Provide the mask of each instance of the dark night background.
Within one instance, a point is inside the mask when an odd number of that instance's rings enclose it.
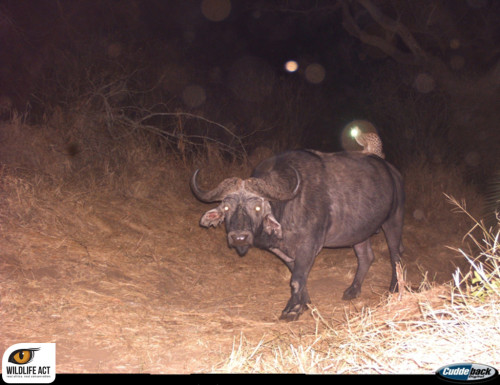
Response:
[[[500,106],[500,2],[489,0],[398,1],[394,0],[326,1],[231,1],[227,0],[183,1],[146,0],[98,1],[5,0],[0,2],[0,100],[2,118],[9,119],[15,109],[33,123],[47,122],[56,111],[104,114],[113,117],[105,123],[112,128],[146,126],[146,130],[167,137],[173,148],[179,148],[179,142],[200,149],[200,138],[216,141],[233,154],[243,149],[248,152],[263,144],[276,150],[299,147],[308,147],[328,151],[341,150],[342,129],[352,120],[365,119],[373,123],[382,138],[389,160],[402,168],[417,157],[430,162],[460,164],[471,180],[482,181],[493,172],[498,161]],[[297,72],[289,73],[283,67],[288,60],[296,60],[300,66]],[[185,113],[181,134],[175,126],[179,121],[173,113]]]

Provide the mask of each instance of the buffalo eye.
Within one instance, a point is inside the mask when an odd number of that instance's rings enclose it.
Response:
[[[256,206],[255,209],[256,212],[260,212],[261,210],[261,206]]]
[[[226,205],[223,207],[224,211],[229,211],[229,206]]]

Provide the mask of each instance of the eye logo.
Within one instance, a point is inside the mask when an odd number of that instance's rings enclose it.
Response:
[[[34,352],[40,350],[39,348],[30,348],[26,349],[20,349],[13,351],[10,355],[8,359],[8,363],[9,362],[20,365],[24,365],[32,361],[34,357]]]

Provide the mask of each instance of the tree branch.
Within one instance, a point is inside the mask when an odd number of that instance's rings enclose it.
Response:
[[[365,8],[376,23],[386,30],[398,36],[407,47],[410,53],[405,52],[397,48],[395,44],[376,35],[370,34],[362,30],[356,23],[351,14],[346,0],[342,0],[343,24],[344,28],[352,35],[356,37],[364,43],[376,47],[398,62],[404,64],[423,67],[422,69],[428,71],[434,76],[435,80],[442,84],[447,88],[456,87],[456,83],[446,64],[438,57],[432,55],[425,51],[416,40],[408,28],[400,22],[392,19],[387,16],[370,0],[356,0],[360,5]]]
[[[366,44],[377,48],[400,63],[412,65],[417,65],[421,64],[414,54],[409,54],[400,50],[392,43],[378,36],[370,34],[362,30],[355,22],[350,12],[347,1],[342,1],[342,10],[343,18],[342,25],[347,32],[361,41]],[[397,33],[397,30],[392,25],[390,30]],[[394,22],[387,18],[390,22]],[[385,27],[381,24],[384,29]]]
[[[393,20],[382,13],[379,8],[372,3],[371,0],[357,0],[367,11],[376,23],[377,23],[383,28],[397,34],[402,40],[415,57],[415,61],[422,63],[427,61],[429,59],[429,55],[425,52],[415,39],[409,29],[400,22]]]

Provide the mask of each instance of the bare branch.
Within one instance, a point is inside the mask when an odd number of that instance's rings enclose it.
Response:
[[[387,16],[370,0],[356,0],[360,5],[364,7],[376,23],[386,30],[397,35],[406,45],[411,54],[398,49],[394,43],[386,40],[379,36],[373,35],[364,31],[357,25],[350,12],[347,1],[342,1],[343,25],[346,30],[364,43],[378,48],[398,62],[404,64],[419,66],[433,74],[434,78],[447,88],[452,87],[456,87],[453,77],[445,63],[438,57],[432,55],[425,51],[417,41],[409,29],[399,21],[394,20]]]
[[[398,62],[405,64],[414,65],[420,64],[414,55],[406,53],[400,50],[392,43],[378,36],[370,34],[364,31],[357,25],[350,12],[347,2],[343,0],[342,5],[343,20],[342,24],[345,30],[353,36],[357,38],[365,44],[376,47]],[[390,29],[396,33],[398,31]]]
[[[408,28],[401,23],[390,18],[381,12],[381,10],[370,1],[372,0],[357,0],[368,12],[376,23],[385,29],[397,34],[402,40],[413,54],[417,62],[428,61],[428,55],[417,42]]]

